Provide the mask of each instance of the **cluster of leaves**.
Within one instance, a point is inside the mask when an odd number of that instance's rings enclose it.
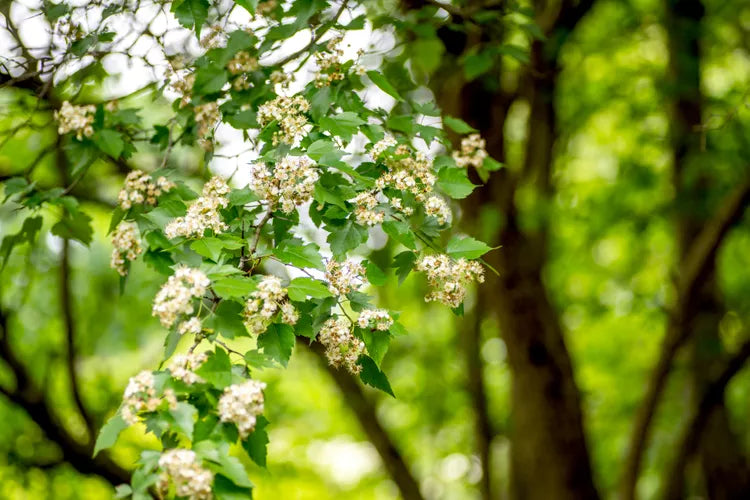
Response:
[[[339,69],[345,77],[321,86],[310,80],[297,94],[310,103],[304,137],[294,144],[275,143],[282,126],[276,121],[260,125],[257,109],[284,92],[271,83],[272,74],[326,49],[325,33],[333,31],[341,33],[365,27],[363,15],[340,24],[345,5],[331,5],[326,0],[297,0],[287,5],[268,8],[261,26],[250,31],[240,26],[220,32],[226,41],[204,51],[179,70],[193,78],[189,92],[174,101],[172,118],[148,131],[134,110],[97,104],[90,134],[76,139],[75,134],[65,135],[68,186],[44,191],[20,176],[5,182],[5,194],[32,212],[19,232],[4,238],[0,251],[4,263],[15,245],[32,241],[42,226],[41,209],[53,209],[60,212],[52,234],[89,244],[92,234],[91,221],[69,192],[98,157],[121,163],[139,149],[157,147],[164,157],[163,167],[151,174],[175,177],[167,161],[173,146],[215,140],[195,111],[201,106],[216,102],[222,124],[242,131],[244,139],[257,150],[258,162],[273,166],[287,156],[312,158],[319,177],[305,218],[301,207],[289,213],[276,208],[248,187],[232,187],[218,213],[227,229],[218,233],[208,230],[200,236],[168,238],[164,228],[177,217],[185,216],[198,194],[181,182],[159,195],[154,204],[139,204],[114,210],[110,232],[123,221],[137,225],[145,262],[168,277],[179,264],[198,269],[210,279],[209,293],[197,300],[202,327],[190,352],[201,344],[210,346],[206,360],[196,371],[199,382],[188,385],[167,370],[153,371],[156,395],[174,394],[177,399],[140,414],[147,429],[159,438],[165,448],[191,448],[215,475],[213,488],[216,498],[250,497],[252,486],[240,461],[229,454],[230,445],[239,444],[257,464],[266,465],[267,421],[260,415],[253,432],[243,438],[234,424],[218,420],[217,403],[225,388],[251,378],[257,369],[287,365],[298,337],[313,343],[326,320],[338,315],[349,316],[374,307],[374,298],[359,290],[335,296],[323,276],[327,260],[343,261],[358,252],[368,238],[369,228],[355,220],[355,196],[375,191],[376,180],[390,169],[383,159],[356,148],[357,144],[377,143],[390,134],[413,151],[418,142],[424,148],[437,144],[451,150],[445,129],[422,123],[422,118],[441,116],[433,103],[413,99],[417,86],[407,69],[391,75],[376,70],[355,71],[353,60],[344,62]],[[402,282],[412,271],[420,253],[442,252],[455,259],[478,259],[491,248],[472,238],[441,239],[449,224],[425,213],[423,205],[413,193],[390,186],[381,189],[386,198],[398,198],[409,211],[400,211],[380,199],[383,232],[401,249],[387,270],[365,259],[366,279],[376,288],[395,278]],[[273,318],[263,332],[253,338],[256,348],[240,353],[230,346],[237,337],[251,337],[243,321],[243,308],[271,263],[282,264],[288,273],[297,276],[285,283],[286,292],[299,317],[293,327]],[[352,335],[365,344],[366,351],[357,362],[362,382],[393,395],[381,364],[392,338],[406,333],[394,311],[389,329],[362,328],[352,319]],[[204,0],[179,0],[170,5],[176,21],[199,37],[209,21],[229,21],[232,9],[222,12]],[[438,193],[456,200],[468,196],[474,187],[467,174],[445,151],[432,162]],[[159,452],[145,451],[129,487],[119,488],[122,496],[144,497],[159,479]],[[103,50],[117,39],[104,27],[72,42],[67,49],[76,57]],[[103,427],[95,451],[111,446],[126,423],[120,412]],[[297,32],[310,28],[312,40],[300,53],[286,55],[281,44]],[[377,87],[397,102],[390,111],[367,105],[362,92]],[[238,75],[227,67],[241,52],[259,60],[280,61],[251,68]],[[165,339],[164,361],[174,355],[181,337],[175,324]],[[443,117],[442,123],[459,135],[476,131],[457,118]],[[327,235],[325,248],[300,236],[311,226]],[[501,166],[488,157],[481,170],[484,175]],[[255,1],[237,1],[237,5],[254,15]],[[57,5],[55,15],[62,18],[71,14]],[[208,147],[205,161],[211,161],[213,147]],[[243,85],[233,84],[241,76]]]

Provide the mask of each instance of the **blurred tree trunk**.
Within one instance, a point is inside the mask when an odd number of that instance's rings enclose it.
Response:
[[[547,42],[537,41],[532,44],[531,61],[521,88],[530,108],[525,162],[518,169],[498,171],[464,203],[465,217],[473,225],[484,209],[498,210],[504,222],[488,240],[493,246],[502,245],[501,249],[487,255],[488,263],[499,271],[499,277],[490,272],[481,293],[492,299],[485,301],[498,317],[512,373],[511,486],[512,497],[522,499],[571,499],[581,500],[598,498],[593,479],[584,431],[580,397],[558,315],[548,297],[542,278],[547,252],[546,208],[553,194],[550,178],[557,136],[557,121],[554,104],[558,70],[558,55],[562,44],[592,3],[585,1],[574,5],[564,2],[550,7],[551,15],[541,8],[542,27],[548,35]],[[448,58],[432,83],[439,104],[446,114],[460,117],[479,130],[487,142],[488,153],[497,160],[504,160],[503,131],[508,110],[515,96],[498,89],[499,71],[489,78],[466,82],[461,72],[455,71],[455,61]],[[514,197],[519,186],[533,190],[536,201],[535,209],[542,222],[532,229],[522,229]],[[460,55],[472,41],[454,37],[445,37],[446,54]],[[479,37],[492,37],[484,33]]]
[[[673,151],[674,180],[678,209],[677,222],[680,259],[684,261],[692,244],[710,217],[711,209],[706,204],[708,191],[713,183],[700,136],[702,120],[702,96],[700,86],[700,39],[704,8],[700,0],[666,0],[665,20],[669,44],[669,65],[671,81],[671,136]],[[691,381],[696,400],[700,400],[717,368],[722,363],[725,354],[719,334],[719,324],[724,311],[716,280],[715,260],[712,260],[704,277],[683,303],[681,314],[687,337],[691,339],[689,346],[691,357]],[[746,458],[730,428],[727,410],[722,398],[710,411],[696,453],[703,471],[708,497],[712,499],[750,498],[750,488]]]

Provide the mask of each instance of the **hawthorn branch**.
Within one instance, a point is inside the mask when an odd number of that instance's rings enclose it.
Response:
[[[315,342],[311,345],[305,340],[300,342],[315,354],[320,364],[329,374],[341,392],[344,400],[355,414],[360,425],[379,454],[389,474],[397,486],[404,500],[423,500],[417,481],[386,430],[377,415],[374,404],[368,399],[360,386],[349,373],[333,368],[325,359],[322,343]]]

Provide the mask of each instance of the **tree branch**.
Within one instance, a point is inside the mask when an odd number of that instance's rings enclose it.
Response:
[[[385,428],[381,424],[373,404],[366,396],[359,385],[349,373],[337,369],[328,364],[323,354],[322,344],[315,342],[311,345],[306,342],[306,338],[299,343],[304,345],[315,354],[322,367],[327,371],[342,393],[344,401],[349,405],[369,439],[378,452],[388,472],[398,487],[402,497],[406,500],[424,500],[418,484]]]
[[[701,397],[700,401],[682,435],[679,448],[669,476],[668,482],[663,496],[664,500],[679,500],[684,497],[684,472],[689,459],[696,449],[700,440],[711,412],[723,400],[725,389],[729,382],[742,368],[750,357],[750,340],[747,340],[741,347],[728,361],[720,373],[706,388]]]
[[[82,474],[95,474],[115,485],[130,481],[130,473],[113,461],[108,453],[99,453],[96,458],[92,458],[93,446],[93,440],[82,443],[73,438],[51,409],[45,398],[34,385],[27,369],[11,348],[7,314],[0,308],[0,328],[2,332],[0,339],[0,356],[7,364],[15,376],[16,382],[15,390],[4,389],[0,392],[10,401],[24,410],[28,415],[39,427],[49,439],[58,445],[62,453],[64,461],[69,463]]]
[[[680,348],[688,339],[691,330],[684,327],[682,313],[689,304],[700,278],[706,271],[712,262],[721,243],[731,227],[740,219],[750,199],[750,180],[742,183],[728,196],[712,218],[694,240],[681,263],[677,291],[677,305],[670,318],[657,361],[649,379],[645,397],[635,416],[627,453],[621,487],[621,496],[623,500],[634,498],[641,464],[648,440],[651,424],[659,402],[664,392],[674,357]]]

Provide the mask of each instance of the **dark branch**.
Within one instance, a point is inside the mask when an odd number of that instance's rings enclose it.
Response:
[[[663,496],[664,500],[678,500],[684,497],[683,487],[684,483],[684,472],[689,459],[695,451],[699,443],[707,422],[712,410],[723,401],[726,386],[745,364],[750,356],[750,341],[746,341],[735,355],[730,358],[721,372],[706,388],[700,398],[699,403],[683,432],[678,451],[670,473],[666,489]]]
[[[374,405],[366,396],[359,385],[349,373],[335,368],[329,365],[324,357],[322,345],[316,342],[311,345],[307,344],[306,339],[302,339],[299,343],[304,345],[314,352],[321,366],[325,368],[340,390],[344,400],[351,408],[370,441],[374,445],[391,477],[397,485],[404,500],[423,500],[418,484],[385,428],[381,424]]]

